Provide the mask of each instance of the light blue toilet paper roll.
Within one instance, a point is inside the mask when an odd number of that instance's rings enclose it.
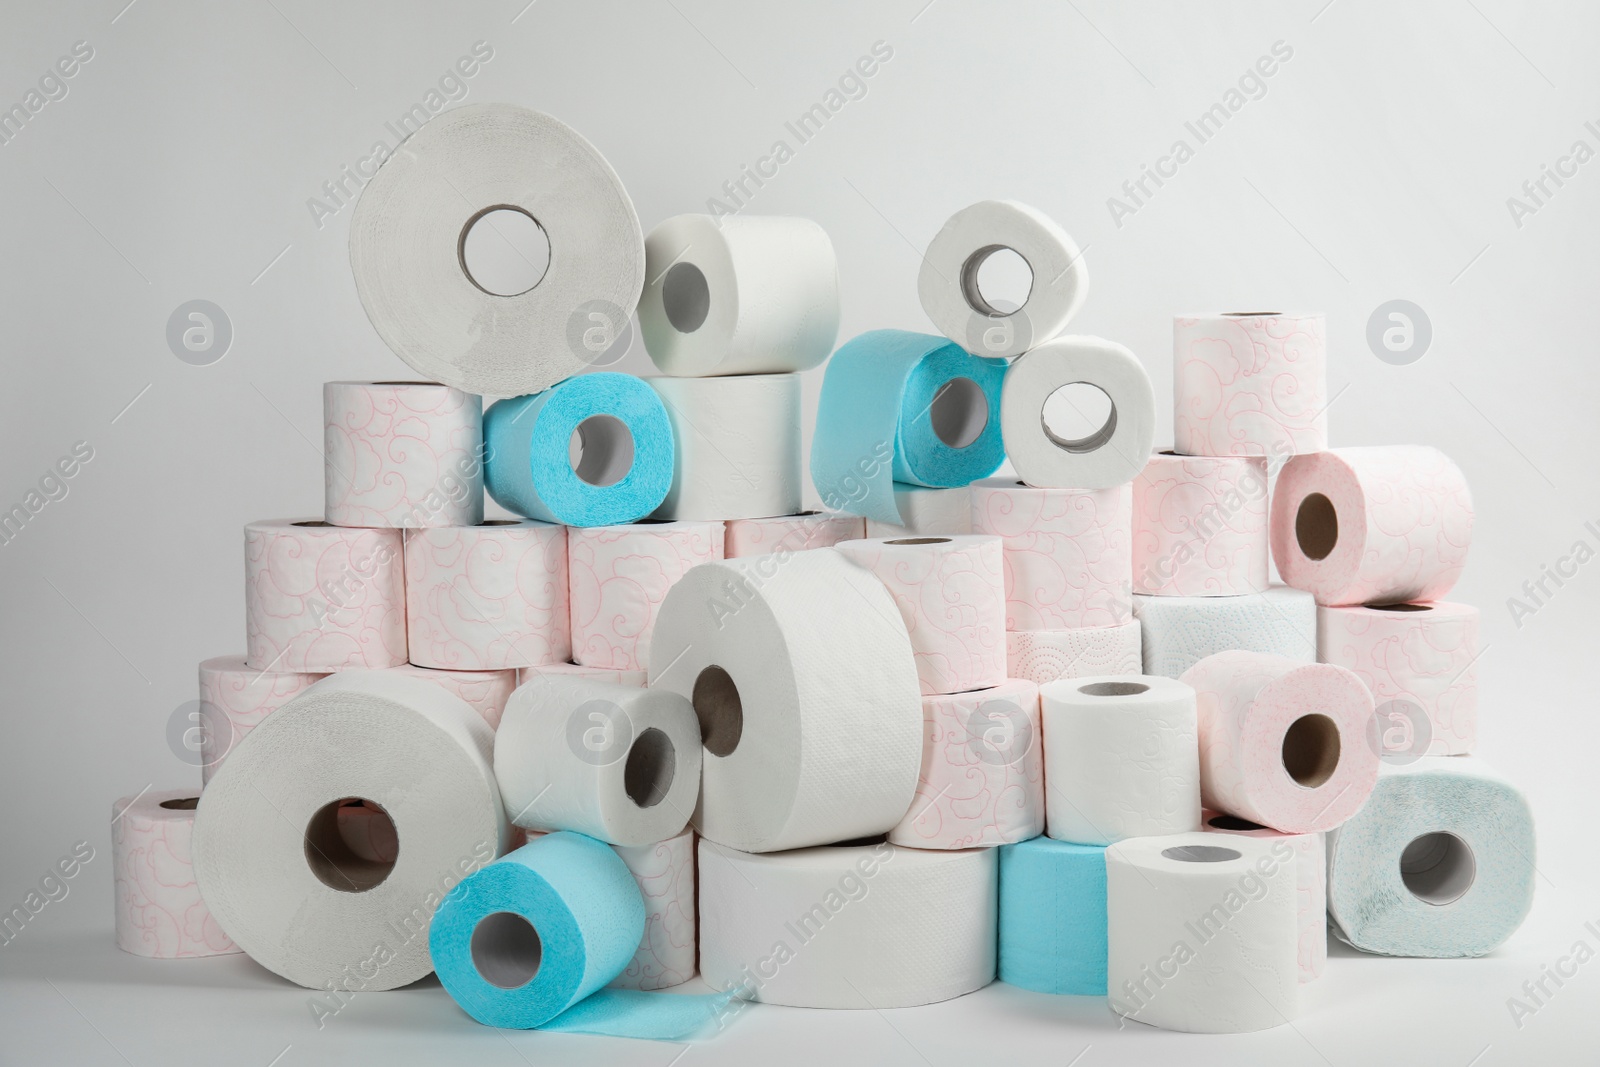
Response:
[[[1043,836],[1000,847],[998,980],[1027,989],[1054,994],[1104,995],[1107,991],[1107,921],[1105,847],[1063,843]]]
[[[478,1022],[497,1027],[595,1033],[640,1038],[670,1039],[684,1037],[709,1025],[729,1002],[729,995],[689,996],[604,989],[630,962],[644,933],[645,908],[634,876],[609,846],[579,833],[550,833],[474,873],[454,888],[435,912],[429,934],[430,955],[441,982],[455,1001]]]
[[[484,412],[485,486],[492,498],[512,512],[544,521],[584,527],[629,523],[649,515],[661,504],[672,484],[675,446],[670,421],[660,398],[643,380],[629,374],[603,372],[571,377],[541,393],[498,401]],[[570,445],[576,431],[583,447],[576,465],[571,460]]]
[[[993,473],[1005,459],[998,414],[1007,361],[973,356],[945,338],[896,330],[876,330],[855,337],[832,355],[825,372],[810,462],[811,476],[825,507],[899,525],[905,524],[894,497],[894,482],[933,487],[959,487]]]
[[[1334,934],[1357,949],[1378,954],[1413,957],[1467,957],[1484,955],[1505,941],[1519,927],[1531,908],[1535,878],[1535,836],[1531,810],[1520,791],[1469,756],[1422,757],[1409,764],[1385,763],[1366,805],[1346,823],[1328,833],[1327,903]]]

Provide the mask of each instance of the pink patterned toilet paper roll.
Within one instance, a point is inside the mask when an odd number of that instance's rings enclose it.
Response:
[[[324,384],[326,521],[338,526],[396,528],[471,526],[483,519],[482,397],[438,384],[423,382],[329,382]]]
[[[1176,317],[1174,323],[1175,449],[1181,454],[1203,456],[1261,455],[1270,457],[1321,451],[1327,447],[1326,411],[1327,401],[1325,321],[1322,313],[1300,314],[1265,312]]]
[[[249,668],[242,656],[223,656],[202,661],[197,672],[201,720],[202,786],[207,783],[226,757],[261,720],[326,675],[319,673],[303,673],[283,671],[261,671]]]
[[[497,729],[507,701],[517,685],[517,671],[513,669],[495,670],[446,670],[426,668],[411,664],[394,667],[394,671],[425,680],[440,687],[463,700],[482,716],[491,729]]]
[[[1097,676],[1136,676],[1141,674],[1142,626],[1137,618],[1120,625],[1048,631],[1011,631],[1006,634],[1008,673],[1012,678],[1025,679],[1041,685],[1055,680]]]
[[[534,677],[542,674],[565,675],[629,686],[646,687],[648,674],[645,669],[635,670],[586,666],[569,663],[561,663],[522,668],[517,669],[517,683],[519,687]]]
[[[725,558],[771,554],[781,550],[798,551],[829,547],[841,541],[861,538],[865,535],[864,520],[858,516],[817,512],[810,512],[792,516],[730,520],[726,522]]]
[[[133,954],[156,958],[211,957],[241,951],[219,927],[200,895],[191,864],[191,836],[198,794],[191,790],[147,790],[140,794],[119,799],[113,807],[111,824],[115,891],[115,928],[118,947]]]
[[[1133,592],[1164,596],[1227,596],[1261,592],[1268,586],[1268,490],[1267,461],[1260,457],[1188,457],[1165,451],[1152,456],[1133,484]]]
[[[581,665],[626,670],[648,669],[650,637],[656,615],[669,589],[694,565],[724,558],[725,525],[719,521],[645,522],[635,524],[568,529],[568,551],[571,599],[572,658]]]

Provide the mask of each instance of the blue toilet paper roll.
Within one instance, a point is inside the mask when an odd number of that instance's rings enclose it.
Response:
[[[855,337],[832,355],[825,372],[810,462],[812,479],[825,507],[899,525],[905,524],[894,499],[893,482],[944,488],[963,486],[993,473],[1005,459],[998,412],[1007,361],[971,355],[945,338],[896,330],[876,330]]]
[[[730,1001],[728,995],[690,996],[601,989],[623,971],[636,951],[645,929],[645,908],[634,877],[611,847],[579,833],[555,832],[544,836],[474,873],[451,890],[436,912],[429,931],[429,948],[434,967],[447,992],[472,1017],[485,1025],[663,1039],[682,1038],[710,1024]]]
[[[627,523],[648,516],[661,504],[672,484],[675,448],[670,421],[660,398],[643,380],[628,374],[604,372],[571,377],[541,393],[498,401],[484,412],[485,487],[493,499],[512,512],[543,521],[586,527]],[[570,446],[575,431],[583,446],[576,466],[571,459]]]
[[[1027,989],[1054,994],[1104,995],[1107,991],[1107,923],[1105,847],[1063,843],[1043,836],[1000,847],[998,980]]]

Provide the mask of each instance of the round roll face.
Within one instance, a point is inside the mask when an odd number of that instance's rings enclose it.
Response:
[[[475,394],[512,397],[538,392],[603,360],[633,314],[644,280],[643,236],[631,202],[611,166],[581,135],[546,114],[509,104],[479,104],[458,107],[436,117],[407,139],[364,188],[351,224],[350,258],[358,292],[371,323],[390,348],[423,377]],[[474,227],[489,213],[508,211],[536,223],[548,244],[548,264],[530,288],[508,295],[492,292],[469,271],[469,244]]]

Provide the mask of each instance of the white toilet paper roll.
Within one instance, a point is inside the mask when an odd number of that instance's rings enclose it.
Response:
[[[1216,835],[1196,832],[1160,837],[1131,838],[1107,848],[1108,992],[1113,1010],[1129,1018],[1168,1030],[1208,1033],[1252,1032],[1290,1022],[1299,1012],[1294,851],[1287,843],[1238,838],[1220,841]]]
[[[1088,292],[1088,271],[1076,243],[1055,221],[1033,207],[1016,201],[983,201],[964,208],[950,218],[928,246],[918,278],[918,296],[927,315],[942,333],[974,354],[993,357],[1015,357],[1058,335],[1081,305]],[[1030,290],[1020,309],[997,307],[979,289],[978,272],[989,256],[1004,249],[1018,253],[1032,273]]]
[[[1040,688],[1045,747],[1047,834],[1054,839],[1080,844],[1105,845],[1131,837],[1156,836],[1200,829],[1200,784],[1195,695],[1188,685],[1169,679],[1145,676],[1083,678],[1049,683]]]
[[[439,687],[389,671],[348,671],[323,680],[257,726],[209,782],[195,818],[194,869],[202,894],[221,927],[253,960],[292,981],[312,989],[379,990],[406,985],[431,972],[427,930],[433,911],[455,884],[502,852],[508,830],[490,766],[491,731],[474,710]],[[400,848],[392,864],[364,859],[339,835],[338,809],[354,799],[380,810],[393,824]]]
[[[1141,626],[1135,618],[1120,626],[1096,627],[1051,631],[1013,631],[1007,633],[1008,676],[1030,680],[1040,685],[1058,680],[1097,676],[1135,676],[1140,674]]]
[[[958,693],[1000,685],[1006,678],[1005,624],[1002,549],[999,537],[972,536],[924,537],[855,540],[840,543],[833,549],[876,575],[892,595],[910,633],[922,694]]]
[[[514,104],[465,105],[437,116],[408,138],[364,187],[350,227],[350,260],[360,299],[374,328],[395,353],[423,376],[471,393],[510,397],[536,393],[596,362],[626,326],[638,301],[644,277],[643,237],[632,203],[611,165],[581,135],[549,116]],[[467,272],[464,255],[467,232],[487,213],[509,208],[534,220],[549,241],[549,262],[541,278],[523,293],[502,297],[483,288]]]
[[[1199,661],[1218,652],[1234,649],[1271,654],[1310,664],[1317,658],[1317,606],[1311,594],[1281,585],[1271,585],[1262,593],[1233,596],[1203,596],[1189,597],[1133,595],[1133,612],[1143,629],[1143,671],[1147,674],[1177,678]]]
[[[1326,855],[1323,833],[1287,834],[1235,816],[1206,811],[1202,813],[1202,832],[1246,836],[1269,841],[1284,841],[1294,849],[1295,858],[1298,930],[1298,958],[1301,982],[1310,981],[1323,974],[1327,956]]]
[[[831,549],[706,563],[692,569],[667,593],[651,648],[650,683],[690,697],[699,719],[705,751],[695,827],[705,838],[746,851],[778,851],[884,833],[906,813],[914,796],[921,759],[922,716],[914,657],[901,615],[881,582]]]
[[[1126,347],[1100,338],[1072,336],[1044,343],[1013,364],[1006,375],[1000,420],[1007,453],[1020,478],[1031,486],[1100,490],[1130,482],[1141,471],[1154,443],[1155,403],[1151,380],[1139,360]],[[1067,438],[1046,423],[1045,407],[1058,389],[1083,382],[1100,390],[1110,401],[1109,413],[1098,429],[1082,438]]]
[[[843,540],[858,539],[864,536],[863,518],[857,516],[809,511],[791,516],[729,520],[726,524],[725,549],[726,558],[771,554],[780,551],[799,551],[833,546]]]
[[[681,832],[692,814],[699,783],[701,747],[694,711],[688,700],[674,692],[543,674],[517,689],[509,701],[495,740],[494,765],[503,803],[513,824],[546,831],[572,830],[615,845],[636,846],[664,840]]]
[[[647,283],[639,303],[640,330],[652,360],[663,373],[677,377],[795,372],[819,366],[832,350],[839,323],[838,273],[834,248],[824,229],[809,219],[791,217],[679,215],[657,224],[645,241]]]
[[[902,526],[870,518],[866,519],[865,536],[871,538],[950,536],[969,534],[973,532],[969,489],[965,487],[937,488],[894,483],[893,494],[899,512],[906,520]]]
[[[671,488],[653,516],[660,519],[719,520],[791,514],[800,507],[800,378],[793,373],[704,378],[659,377],[647,379],[666,407],[674,438],[674,468]]]
[[[708,984],[760,1002],[804,1007],[880,1009],[936,1003],[988,985],[995,973],[997,906],[997,849],[934,851],[900,847],[886,843],[810,848],[765,855],[751,854],[700,841],[700,966]]]

